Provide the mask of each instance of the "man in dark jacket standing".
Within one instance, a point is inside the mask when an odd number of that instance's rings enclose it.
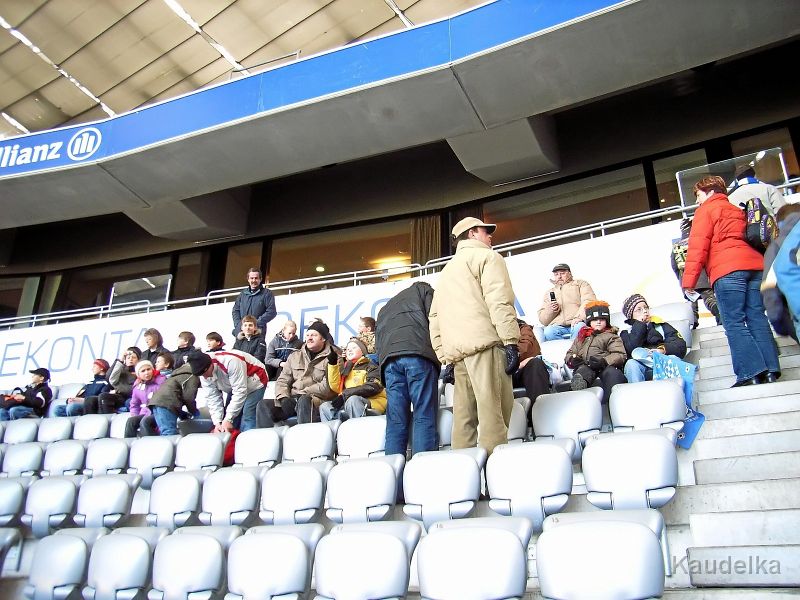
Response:
[[[257,327],[265,332],[268,324],[277,314],[274,296],[270,290],[262,283],[261,271],[255,267],[251,267],[247,274],[248,288],[244,289],[237,298],[232,311],[233,325],[232,335],[237,336],[240,331],[242,318],[247,315],[254,315],[257,320]]]
[[[387,394],[387,419],[385,449],[386,454],[405,454],[408,443],[411,408],[413,404],[413,428],[412,453],[437,449],[436,422],[438,404],[437,381],[441,366],[430,341],[428,316],[434,293],[432,288],[427,282],[417,282],[393,297],[379,312],[375,334],[377,352],[379,356],[382,378]]]

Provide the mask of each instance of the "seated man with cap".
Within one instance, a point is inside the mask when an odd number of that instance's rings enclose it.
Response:
[[[585,310],[587,303],[596,299],[595,293],[588,282],[578,279],[573,279],[569,265],[560,262],[553,269],[552,289],[545,293],[542,305],[538,312],[538,319],[544,327],[544,341],[563,339],[574,339],[585,324],[586,315]]]
[[[32,375],[32,382],[23,389],[15,388],[11,394],[0,396],[0,421],[16,420],[34,415],[40,417],[45,416],[53,394],[48,384],[50,377],[50,371],[44,367],[29,371]]]

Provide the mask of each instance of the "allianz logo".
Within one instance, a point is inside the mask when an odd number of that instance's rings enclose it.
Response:
[[[30,146],[15,144],[0,148],[0,168],[4,168],[29,164],[40,163],[61,158],[64,150],[71,161],[82,161],[94,155],[101,145],[103,135],[96,127],[86,127],[74,133],[64,148],[64,142],[58,141]]]

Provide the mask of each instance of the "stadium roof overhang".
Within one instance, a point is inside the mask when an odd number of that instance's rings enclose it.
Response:
[[[0,203],[6,228],[123,211],[155,236],[198,239],[242,232],[248,209],[247,184],[446,139],[466,169],[490,183],[502,183],[558,170],[558,138],[550,114],[696,67],[791,39],[800,33],[800,12],[793,1],[739,0],[716,2],[641,0],[618,3],[600,0],[564,1],[500,0],[447,19],[352,45],[104,120],[0,141]]]

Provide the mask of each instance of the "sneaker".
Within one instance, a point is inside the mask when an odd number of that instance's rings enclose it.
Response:
[[[574,391],[586,389],[588,387],[588,383],[586,381],[581,375],[576,373],[571,381],[570,388]]]

